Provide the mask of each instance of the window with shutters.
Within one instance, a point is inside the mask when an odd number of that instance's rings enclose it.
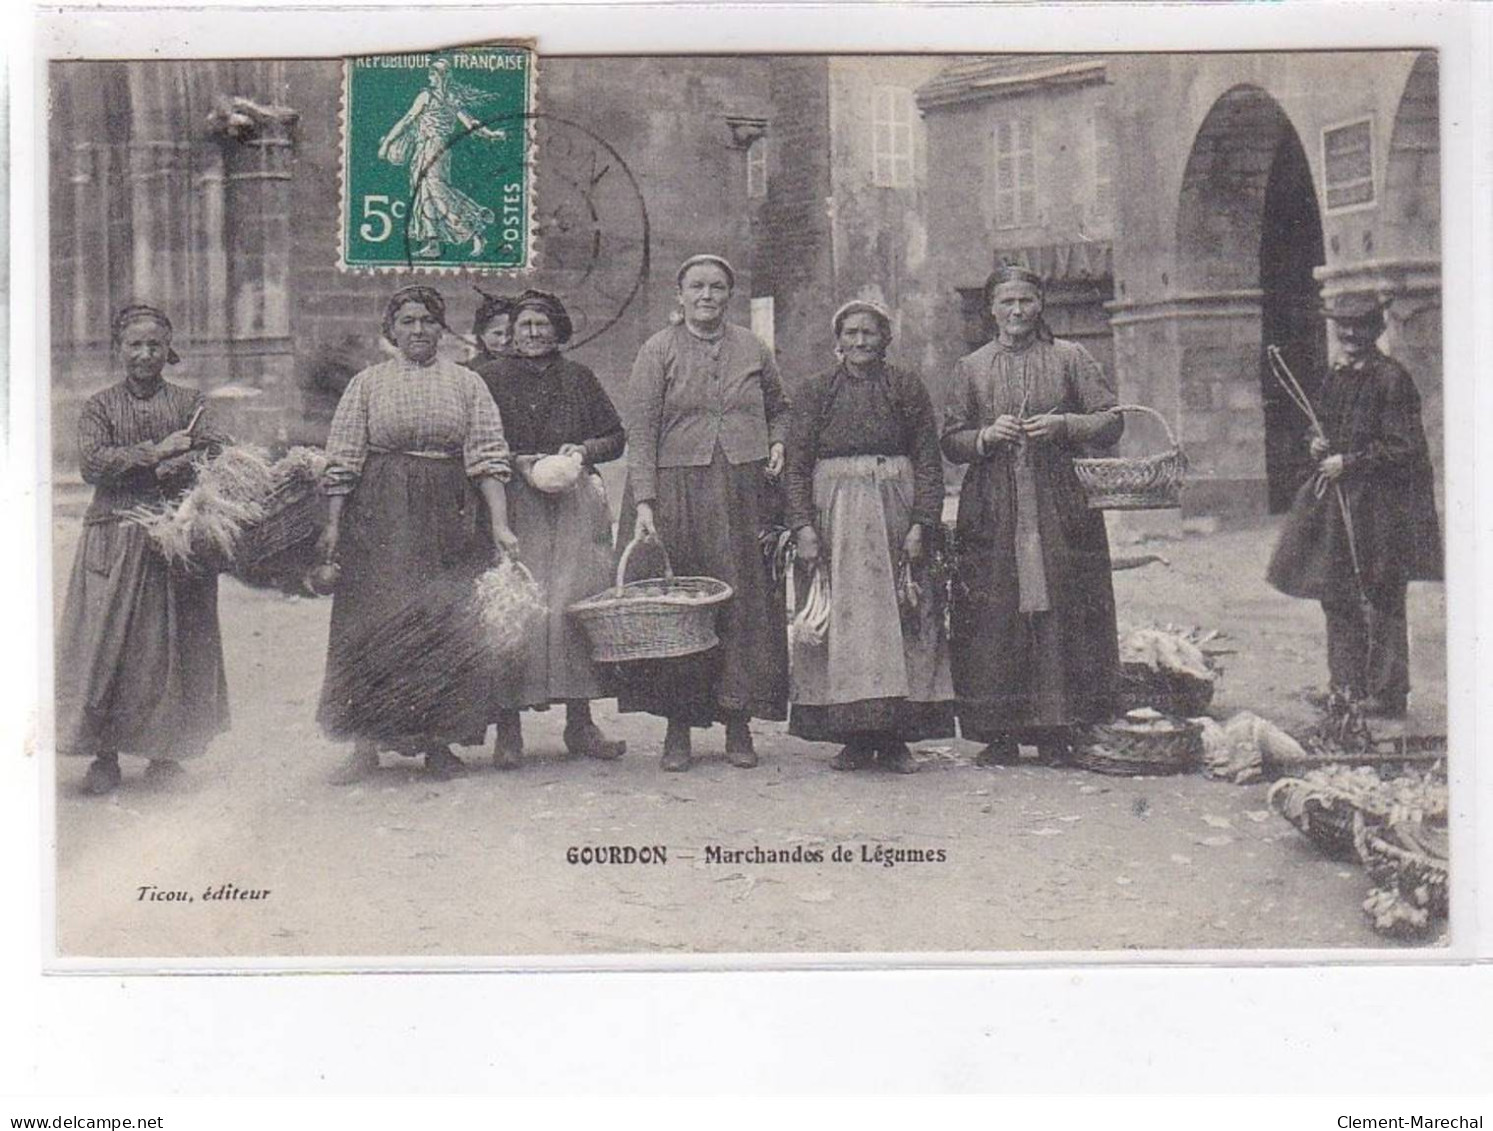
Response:
[[[995,128],[995,215],[997,228],[1015,228],[1032,226],[1038,223],[1036,171],[1031,118],[1013,117],[999,121]]]
[[[913,181],[913,135],[914,107],[913,92],[907,88],[891,86],[877,86],[874,93],[872,136],[873,183],[879,187],[909,188]]]
[[[1374,202],[1373,124],[1370,118],[1324,129],[1322,143],[1326,210],[1335,211],[1371,206]]]

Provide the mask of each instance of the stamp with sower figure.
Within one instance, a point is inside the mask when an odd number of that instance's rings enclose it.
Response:
[[[531,195],[525,127],[533,108],[534,54],[530,46],[504,44],[395,55],[361,56],[344,62],[342,133],[343,151],[339,266],[345,269],[519,270],[531,266]]]

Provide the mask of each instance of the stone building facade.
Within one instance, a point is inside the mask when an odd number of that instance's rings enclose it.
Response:
[[[338,394],[353,372],[384,356],[378,330],[385,297],[413,280],[434,282],[448,297],[451,328],[468,334],[478,298],[471,285],[510,294],[530,285],[565,295],[585,343],[573,354],[617,392],[641,343],[669,320],[677,263],[699,250],[727,255],[739,270],[734,320],[747,323],[764,236],[765,197],[747,192],[748,148],[769,122],[768,61],[756,58],[544,58],[538,68],[542,115],[534,124],[537,148],[551,156],[537,167],[535,225],[542,251],[538,270],[524,277],[345,273],[336,268],[340,153],[338,114],[342,77],[340,61],[57,63],[52,70],[50,241],[54,456],[63,475],[76,459],[72,437],[78,402],[110,381],[109,326],[112,311],[134,298],[160,304],[175,321],[181,378],[209,391],[237,434],[267,443],[320,442]],[[463,344],[450,338],[452,357],[466,356]]]
[[[1303,424],[1267,374],[1264,346],[1276,343],[1308,386],[1328,359],[1328,336],[1314,312],[1322,298],[1345,292],[1375,293],[1389,304],[1385,348],[1409,367],[1421,391],[1434,461],[1442,467],[1439,241],[1439,112],[1436,56],[1428,51],[1194,55],[1001,57],[957,63],[919,90],[929,138],[929,259],[939,293],[966,296],[941,307],[939,372],[982,335],[980,304],[968,298],[998,260],[1028,261],[1048,277],[1054,330],[1080,338],[1114,370],[1121,400],[1154,406],[1170,420],[1193,465],[1183,513],[1250,514],[1283,509],[1304,469]],[[1165,443],[1157,426],[1141,418],[1127,428],[1126,449],[1141,450]]]
[[[989,337],[978,289],[996,261],[1022,260],[1045,275],[1053,330],[1084,342],[1115,377],[1122,399],[1156,407],[1172,423],[1194,466],[1184,508],[1191,513],[1253,513],[1282,508],[1303,468],[1300,421],[1265,374],[1263,346],[1275,342],[1308,385],[1326,360],[1327,338],[1313,311],[1324,294],[1372,291],[1390,302],[1386,348],[1408,366],[1421,387],[1436,465],[1441,463],[1438,98],[1434,52],[1211,55],[546,57],[540,60],[536,213],[541,260],[531,277],[441,277],[455,330],[466,332],[478,297],[470,286],[512,291],[530,284],[565,295],[579,324],[576,357],[618,392],[638,347],[672,312],[675,265],[698,250],[726,254],[739,270],[733,318],[772,341],[790,383],[833,362],[830,313],[848,297],[877,297],[895,312],[894,360],[922,372],[937,397],[955,359]],[[336,269],[341,63],[327,60],[54,63],[51,70],[50,237],[54,460],[66,478],[78,402],[110,380],[110,313],[133,298],[162,304],[176,321],[182,378],[208,389],[236,432],[266,442],[319,442],[340,389],[355,370],[383,356],[378,327],[384,297],[411,274],[347,274]],[[1164,442],[1154,424],[1132,420],[1124,446],[1136,451]]]

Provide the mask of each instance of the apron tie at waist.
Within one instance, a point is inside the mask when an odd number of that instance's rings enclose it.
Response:
[[[855,479],[871,479],[878,482],[899,479],[906,472],[911,472],[911,461],[906,455],[884,455],[862,454],[851,456],[831,457],[817,460],[815,464],[815,477],[833,481]]]
[[[384,448],[370,444],[368,450],[372,454],[394,454],[432,460],[450,460],[459,458],[462,453],[437,450],[399,450]]]

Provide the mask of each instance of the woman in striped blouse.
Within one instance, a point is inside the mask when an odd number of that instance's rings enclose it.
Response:
[[[174,569],[152,547],[144,527],[121,521],[120,514],[138,505],[157,506],[191,484],[193,459],[216,451],[227,439],[204,413],[205,401],[200,391],[163,380],[164,367],[179,360],[171,346],[172,326],[165,313],[146,305],[131,305],[118,312],[111,337],[126,378],[90,397],[83,407],[78,434],[82,477],[96,489],[85,517],[57,639],[57,748],[60,754],[92,757],[83,788],[98,795],[111,792],[121,784],[120,753],[150,758],[146,776],[156,779],[178,771],[178,760],[202,754],[213,737],[228,726],[227,693],[217,609],[217,577]]]

